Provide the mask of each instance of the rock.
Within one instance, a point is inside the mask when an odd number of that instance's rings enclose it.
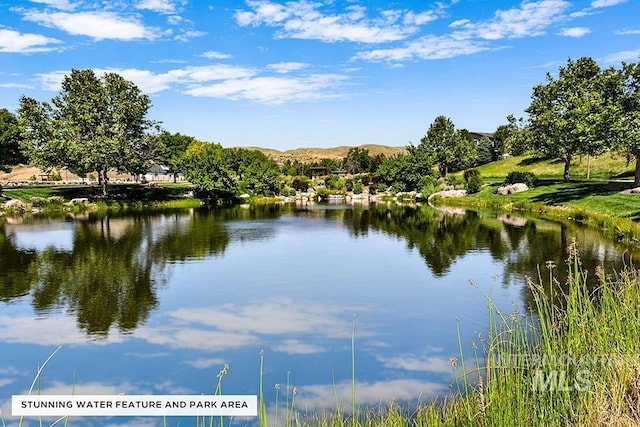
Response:
[[[5,209],[9,210],[10,211],[22,213],[26,210],[26,204],[23,202],[17,199],[13,199],[8,201],[4,204]]]
[[[89,202],[88,198],[74,198],[70,200],[70,204],[74,205],[77,204],[85,204],[89,203]]]
[[[467,195],[467,194],[466,190],[445,190],[443,191],[438,192],[431,194],[428,198],[428,202],[429,202],[435,197],[445,198],[458,197],[463,197]]]
[[[514,184],[501,186],[496,190],[496,194],[501,195],[506,195],[524,191],[526,191],[529,189],[527,185],[523,183],[516,183]]]

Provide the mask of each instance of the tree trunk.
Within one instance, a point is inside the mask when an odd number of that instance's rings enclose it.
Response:
[[[636,187],[640,186],[640,152],[635,154],[636,159],[635,176],[634,183],[635,187]]]
[[[563,178],[564,182],[569,182],[570,177],[569,175],[569,171],[571,159],[571,156],[566,156],[565,158],[564,169]]]
[[[106,170],[103,171],[102,186],[102,194],[103,196],[107,196],[107,181],[108,179]]]

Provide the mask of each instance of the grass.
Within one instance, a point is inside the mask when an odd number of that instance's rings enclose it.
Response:
[[[480,192],[460,198],[441,199],[435,203],[458,206],[528,212],[547,217],[570,219],[600,229],[607,235],[615,240],[630,243],[637,243],[640,239],[640,196],[636,194],[619,194],[620,186],[599,182],[580,182],[558,183],[543,181],[540,185],[523,192],[503,196],[495,194],[497,184],[484,186]]]
[[[516,156],[480,166],[477,168],[485,180],[491,182],[501,182],[510,171],[524,171],[531,172],[543,179],[562,179],[564,163],[557,159],[543,159],[527,156]],[[590,159],[585,156],[573,158],[570,168],[570,175],[572,180],[587,179],[587,172],[589,168],[589,178],[601,180],[633,178],[634,164],[628,164],[623,156],[617,156],[611,153],[606,153]],[[461,172],[457,174],[462,176]]]

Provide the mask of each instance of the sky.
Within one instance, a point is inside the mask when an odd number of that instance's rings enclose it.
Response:
[[[603,67],[620,67],[622,62],[640,61],[640,2],[636,0],[602,0],[580,1],[550,0],[337,1],[205,0],[0,0],[0,107],[15,112],[22,94],[46,102],[59,93],[62,77],[73,69],[93,68],[99,76],[112,71],[135,83],[153,101],[148,118],[162,122],[163,130],[178,132],[227,147],[254,146],[284,150],[302,147],[327,147],[375,144],[402,146],[418,143],[437,115],[448,116],[458,128],[490,133],[506,121],[506,115],[525,116],[533,88],[572,59],[590,55]]]

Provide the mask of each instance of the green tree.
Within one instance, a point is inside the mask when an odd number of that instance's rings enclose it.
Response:
[[[260,151],[241,148],[233,148],[229,149],[225,149],[229,169],[235,173],[246,188],[260,195],[269,195],[277,192],[279,184],[280,170],[277,164],[269,157]]]
[[[476,165],[481,165],[489,163],[494,161],[493,150],[493,144],[491,140],[487,137],[483,136],[480,140],[477,147],[477,152]]]
[[[162,158],[164,165],[168,167],[170,172],[173,176],[174,183],[176,182],[177,176],[182,170],[182,165],[186,151],[190,144],[197,140],[193,137],[176,133],[172,134],[166,131],[162,131],[158,136],[162,144],[163,149]]]
[[[451,171],[460,170],[470,166],[475,160],[477,156],[475,142],[471,134],[466,129],[456,130],[455,126],[451,119],[444,116],[438,116],[430,126],[425,136],[421,139],[420,146],[430,152],[438,166],[441,176],[444,177]]]
[[[531,143],[536,150],[550,157],[558,157],[564,161],[564,170],[563,177],[565,182],[569,180],[570,163],[574,156],[580,154],[595,155],[601,152],[606,146],[611,133],[611,123],[615,109],[610,101],[606,90],[608,74],[603,73],[595,61],[587,56],[574,61],[569,59],[566,66],[560,67],[558,79],[547,73],[547,83],[538,85],[533,88],[532,102],[526,111],[529,115],[529,127],[532,133]]]
[[[369,151],[366,149],[358,147],[351,147],[348,151],[347,156],[343,160],[344,169],[351,174],[355,174],[367,172],[371,172],[372,163],[372,159],[369,154]]]
[[[375,178],[377,182],[393,186],[396,191],[406,191],[417,190],[423,187],[426,179],[432,176],[434,163],[433,158],[423,145],[415,146],[411,145],[407,147],[407,152],[398,154],[384,160],[375,173]]]
[[[148,153],[144,150],[150,145],[143,140],[154,124],[146,118],[151,103],[149,97],[141,93],[137,86],[115,73],[107,73],[98,78],[92,69],[74,70],[63,78],[61,92],[49,103],[41,103],[31,98],[22,96],[18,113],[19,121],[23,128],[24,148],[33,164],[42,168],[67,167],[73,171],[82,174],[92,171],[96,171],[102,184],[102,194],[107,195],[108,170],[113,169],[136,173],[142,159],[148,160]]]
[[[218,144],[214,144],[197,141],[189,146],[185,154],[183,165],[183,172],[187,180],[195,185],[197,192],[201,195],[211,199],[215,202],[222,201],[227,201],[233,198],[237,193],[237,185],[236,178],[233,171],[228,167],[226,151]]]
[[[20,149],[21,134],[17,117],[7,109],[3,108],[0,111],[0,171],[8,172],[11,170],[11,166],[23,163],[27,160]]]
[[[620,79],[618,88],[619,94],[617,101],[617,115],[614,125],[615,138],[614,147],[617,151],[622,152],[630,160],[634,159],[636,163],[635,167],[634,180],[635,186],[640,186],[640,63],[623,63],[622,71],[619,73]]]

